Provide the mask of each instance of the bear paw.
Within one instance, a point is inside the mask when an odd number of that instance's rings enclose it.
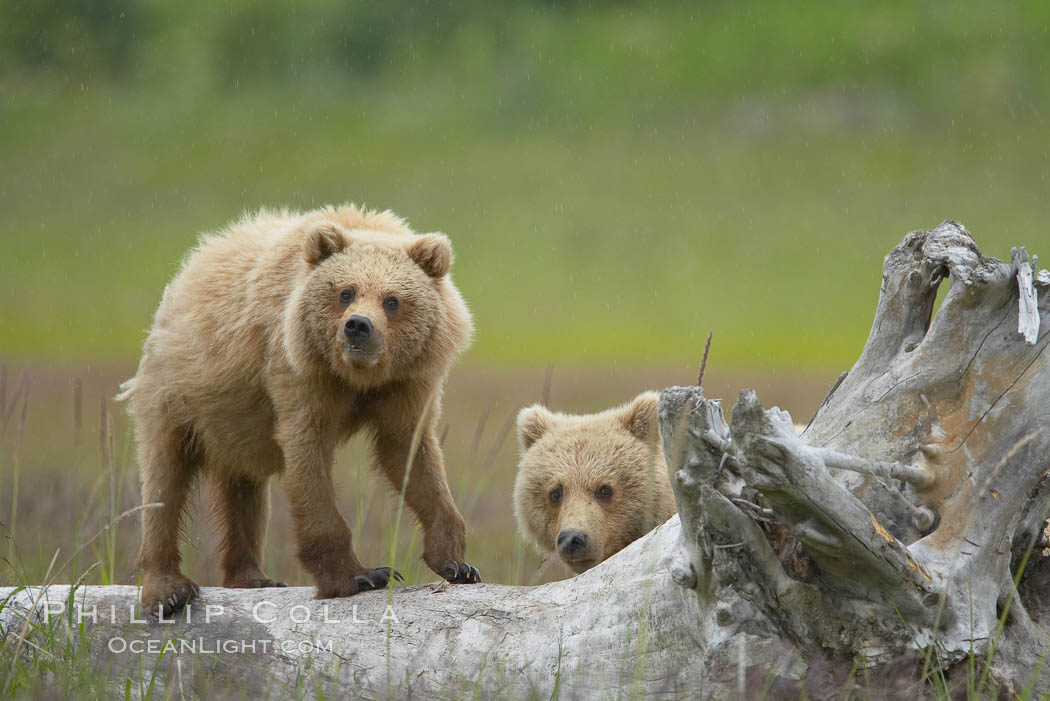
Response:
[[[446,561],[439,574],[451,583],[465,584],[482,583],[482,578],[477,568],[466,563],[449,560]]]
[[[199,595],[199,587],[196,583],[181,575],[147,575],[143,577],[141,601],[144,613],[154,619],[166,618],[180,610],[191,600]]]
[[[391,577],[396,581],[403,582],[404,578],[400,571],[385,566],[368,570],[360,574],[356,575],[350,580],[355,593],[372,590],[377,590],[386,588]]]

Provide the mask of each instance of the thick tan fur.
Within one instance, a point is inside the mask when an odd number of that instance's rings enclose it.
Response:
[[[579,573],[606,559],[675,514],[677,509],[662,453],[657,424],[657,393],[649,392],[620,407],[591,415],[570,415],[552,412],[539,405],[525,408],[517,415],[521,457],[514,492],[514,510],[522,535],[542,556],[556,552],[570,568]],[[558,550],[559,534],[575,530],[587,535],[587,546],[581,551],[567,554]],[[612,496],[602,497],[601,487],[610,487]],[[550,498],[557,489],[557,499]]]
[[[440,416],[443,387],[453,359],[470,344],[472,319],[448,272],[453,253],[442,234],[415,235],[397,215],[344,205],[300,213],[262,210],[202,239],[164,292],[135,377],[122,388],[135,424],[143,503],[162,502],[162,507],[143,511],[139,566],[142,572],[142,603],[149,611],[177,609],[198,590],[180,571],[178,537],[186,496],[199,475],[207,481],[222,536],[220,563],[225,587],[274,586],[260,568],[268,511],[268,479],[281,474],[289,500],[300,561],[316,580],[318,597],[347,596],[369,586],[358,575],[369,572],[352,551],[350,530],[337,508],[330,475],[335,447],[360,429],[373,437],[378,465],[396,491],[401,489],[415,426],[425,419],[405,498],[424,526],[424,561],[439,574],[457,571],[466,551],[464,522],[451,497],[434,426]],[[367,347],[350,349],[343,328],[350,315],[368,316],[376,330]],[[395,295],[401,304],[392,314],[383,302]],[[353,303],[343,304],[340,293],[353,288]]]

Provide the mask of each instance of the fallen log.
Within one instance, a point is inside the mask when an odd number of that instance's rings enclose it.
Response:
[[[583,695],[610,697],[625,689],[644,696],[693,696],[704,687],[704,668],[694,665],[695,632],[679,623],[699,618],[699,601],[668,577],[665,555],[680,538],[677,517],[620,552],[616,564],[595,568],[573,579],[532,587],[491,584],[410,586],[324,601],[315,600],[313,588],[253,589],[202,588],[199,599],[168,622],[153,622],[140,613],[136,586],[65,586],[1,590],[0,624],[12,645],[30,620],[28,639],[74,638],[91,666],[116,692],[142,696],[151,687],[203,697],[264,697],[463,698],[483,689],[483,697],[549,698],[560,684],[567,698]],[[35,647],[26,646],[26,654],[40,654]]]

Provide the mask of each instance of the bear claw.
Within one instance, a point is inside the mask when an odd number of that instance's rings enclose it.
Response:
[[[199,588],[197,584],[188,580],[175,586],[174,590],[164,599],[158,599],[145,606],[146,614],[157,620],[171,616],[188,604],[191,600],[199,595]]]
[[[403,582],[404,578],[401,572],[390,567],[384,566],[368,570],[353,577],[351,581],[357,592],[382,589],[387,587],[391,578],[399,582]]]
[[[443,567],[441,574],[446,580],[452,583],[463,584],[481,583],[482,579],[480,573],[477,568],[466,563],[448,560]]]

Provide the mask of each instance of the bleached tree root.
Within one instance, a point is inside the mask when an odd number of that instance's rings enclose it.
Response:
[[[681,583],[697,592],[705,610],[734,610],[733,626],[761,630],[759,635],[877,666],[921,649],[926,663],[949,671],[973,655],[986,682],[1019,692],[1029,684],[1043,693],[1050,691],[1050,630],[1045,605],[1046,561],[1039,549],[1050,504],[1050,369],[1047,273],[1034,276],[1025,249],[1015,249],[1010,264],[981,256],[967,231],[952,221],[933,230],[913,233],[886,258],[880,300],[869,340],[858,362],[833,391],[801,437],[792,429],[790,417],[776,409],[764,411],[753,391],[742,392],[727,426],[718,402],[703,398],[700,388],[675,388],[661,395],[661,430],[683,522],[684,549],[672,568]],[[938,314],[930,323],[938,285],[947,278],[951,286]]]

